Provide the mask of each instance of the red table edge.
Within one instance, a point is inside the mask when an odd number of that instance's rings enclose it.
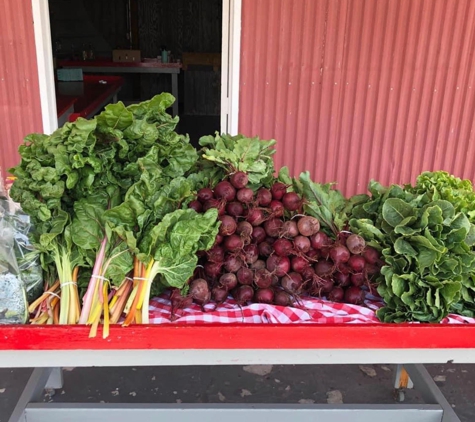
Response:
[[[123,86],[125,81],[123,77],[119,76],[105,76],[89,75],[85,75],[83,82],[86,83],[99,83],[99,81],[103,80],[107,82],[107,89],[99,96],[86,108],[78,112],[72,113],[68,118],[68,122],[74,122],[77,118],[81,117],[85,118],[89,115],[91,111],[98,107],[103,101]]]
[[[74,104],[77,101],[77,97],[71,96],[62,95],[58,95],[56,98],[57,108],[57,114],[58,118],[60,117],[70,109]]]
[[[197,325],[171,324],[155,325],[133,325],[125,328],[118,325],[111,326],[110,335],[107,339],[102,339],[102,326],[98,331],[97,337],[89,338],[89,326],[52,326],[8,325],[0,326],[0,350],[113,350],[192,349],[467,349],[475,348],[475,324],[326,324],[322,325],[298,324],[279,325],[259,324],[203,324]]]

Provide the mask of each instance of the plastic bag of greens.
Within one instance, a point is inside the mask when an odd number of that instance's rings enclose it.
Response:
[[[28,304],[25,285],[20,277],[14,249],[15,247],[15,230],[4,218],[0,218],[0,324],[26,323],[28,316]]]
[[[43,280],[39,257],[34,251],[28,239],[28,234],[31,229],[29,216],[22,212],[18,205],[10,199],[3,183],[3,179],[0,171],[0,324],[25,323],[28,318],[28,302],[37,298],[43,290]]]

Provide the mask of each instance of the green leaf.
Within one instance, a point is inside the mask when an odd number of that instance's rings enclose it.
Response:
[[[312,215],[319,219],[321,223],[325,226],[335,235],[344,227],[335,223],[338,221],[348,222],[348,217],[345,213],[347,202],[341,192],[332,188],[332,184],[328,184],[324,185],[315,183],[311,180],[309,172],[302,172],[299,178],[302,188],[302,196],[306,199],[307,203],[305,209]]]
[[[108,196],[106,192],[98,192],[94,195],[77,201],[74,205],[75,216],[71,225],[71,232],[72,240],[76,245],[85,250],[98,249],[104,237],[104,224],[103,217],[104,213],[107,209],[108,203]]]
[[[429,268],[430,267],[434,264],[438,257],[438,253],[433,250],[428,249],[424,248],[420,248],[420,250],[418,256],[417,255],[418,261],[418,265],[420,273],[422,273],[423,272],[425,268]]]
[[[394,231],[396,234],[400,234],[404,236],[410,236],[420,232],[421,229],[420,228],[416,228],[405,226],[401,224],[401,225],[396,226],[394,229]]]
[[[64,211],[60,210],[52,219],[49,223],[49,230],[41,233],[40,238],[40,243],[41,247],[47,250],[51,250],[56,247],[55,243],[57,238],[64,232],[66,227],[70,220],[69,215]]]
[[[131,125],[133,121],[133,116],[132,112],[127,109],[122,102],[119,102],[114,104],[110,104],[105,107],[105,110],[96,117],[97,121],[97,124],[111,128],[116,129],[123,131]]]
[[[165,217],[165,215],[172,212],[177,209],[181,208],[182,204],[186,201],[186,199],[192,196],[194,192],[194,187],[190,181],[183,177],[177,177],[168,184],[162,187],[157,193],[157,198],[152,205],[152,209],[156,219],[160,220]]]
[[[198,260],[197,256],[191,255],[186,257],[182,257],[178,261],[173,255],[173,249],[168,247],[164,247],[161,252],[156,262],[157,266],[156,268],[157,272],[163,276],[163,281],[167,286],[182,289],[193,274],[197,264]]]
[[[105,277],[110,280],[113,285],[119,286],[125,278],[133,268],[133,256],[131,252],[128,247],[127,243],[121,241],[117,246],[110,251],[108,255],[109,256],[109,260],[106,272],[105,273]]]
[[[461,288],[461,284],[457,282],[453,282],[455,283],[446,283],[440,291],[440,293],[444,300],[446,304],[451,305],[457,297],[460,292]]]
[[[412,247],[410,243],[402,238],[398,238],[394,244],[394,249],[396,253],[411,257],[417,257],[417,251]]]
[[[195,270],[198,259],[196,253],[200,250],[206,250],[212,247],[215,241],[219,226],[216,209],[211,209],[200,215],[191,209],[181,209],[165,215],[161,222],[151,228],[144,237],[140,245],[139,259],[144,260],[153,255],[155,261],[153,268],[154,273],[162,275],[161,281],[170,286],[182,289]]]
[[[392,281],[391,286],[393,291],[396,296],[401,297],[406,290],[407,282],[401,277],[395,275],[395,276],[392,277]]]
[[[224,170],[223,177],[228,173],[239,170],[247,173],[250,184],[256,186],[259,184],[269,185],[273,179],[274,168],[272,156],[275,152],[274,148],[275,140],[263,141],[258,138],[248,138],[241,135],[233,137],[226,135],[220,135],[217,133],[215,137],[204,137],[200,138],[200,145],[203,147],[202,152],[202,156],[205,161],[212,162]]]
[[[408,217],[414,216],[414,211],[412,207],[404,201],[400,199],[396,198],[389,198],[383,205],[382,211],[382,215],[384,219],[390,226],[395,227],[399,225]]]
[[[287,185],[291,186],[293,185],[293,181],[291,176],[290,175],[289,170],[287,166],[283,166],[279,171],[278,176],[278,181],[279,181]]]
[[[465,239],[466,244],[470,246],[474,246],[475,244],[475,225],[471,223],[470,225],[470,229]]]
[[[435,245],[425,236],[419,235],[415,235],[410,238],[410,243],[418,248],[422,247],[431,250],[435,251],[439,253],[445,253],[448,249],[442,245],[436,244]]]

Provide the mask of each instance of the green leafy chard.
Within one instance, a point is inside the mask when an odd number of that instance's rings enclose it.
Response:
[[[148,306],[153,281],[158,277],[159,283],[164,287],[171,287],[186,290],[187,283],[194,273],[198,261],[197,252],[209,250],[214,244],[219,227],[216,209],[211,209],[202,214],[197,213],[191,209],[179,209],[164,216],[161,222],[150,227],[144,234],[139,246],[140,252],[137,257],[147,265],[147,271],[145,277],[145,286],[143,291],[144,303],[142,310],[142,321],[148,324]]]
[[[17,177],[11,191],[12,196],[32,218],[34,228],[34,244],[40,252],[45,271],[59,274],[62,285],[68,288],[62,295],[76,305],[72,317],[60,316],[61,323],[67,318],[68,323],[97,321],[101,314],[97,310],[105,279],[118,286],[132,268],[132,253],[138,252],[136,233],[138,226],[144,231],[147,225],[184,204],[194,188],[194,182],[186,188],[182,182],[187,172],[196,165],[198,155],[186,136],[179,135],[174,131],[179,119],[166,114],[166,109],[175,101],[172,95],[162,94],[140,104],[126,107],[121,102],[108,105],[102,113],[90,120],[81,119],[65,125],[50,135],[31,134],[20,148],[21,160],[19,165],[9,171]],[[80,320],[77,310],[79,303],[75,281],[79,265],[91,276],[84,299],[85,303]],[[153,199],[156,203],[153,208],[144,203]],[[157,212],[152,216],[152,208]]]

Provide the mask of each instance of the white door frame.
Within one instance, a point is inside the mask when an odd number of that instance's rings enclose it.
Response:
[[[228,133],[232,135],[238,134],[239,100],[239,89],[241,41],[241,20],[242,0],[223,0],[222,37],[222,65],[221,88],[221,121],[220,125],[222,133]]]
[[[239,92],[241,25],[241,16],[242,0],[223,0],[222,36],[221,99],[221,108],[220,129],[222,133],[229,133],[233,135],[238,134]],[[43,127],[43,133],[50,134],[58,127],[54,78],[53,60],[48,0],[31,0],[33,15],[36,53]]]
[[[50,22],[48,0],[31,0],[33,17],[37,66],[39,82],[40,100],[42,115],[43,132],[50,135],[58,126],[54,78],[53,56],[52,51]]]

